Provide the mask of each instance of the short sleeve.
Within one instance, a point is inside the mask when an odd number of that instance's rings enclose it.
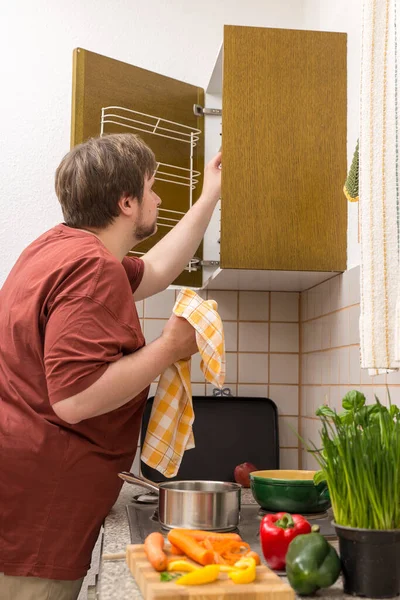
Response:
[[[122,263],[128,277],[133,294],[139,286],[141,282],[143,277],[145,264],[141,259],[127,256],[123,258]]]
[[[53,404],[83,391],[92,385],[105,371],[110,363],[117,361],[125,353],[133,351],[142,345],[138,342],[138,336],[134,329],[120,323],[110,311],[100,303],[90,298],[74,298],[65,298],[51,314],[46,325],[45,333],[44,356],[45,369],[50,403]]]

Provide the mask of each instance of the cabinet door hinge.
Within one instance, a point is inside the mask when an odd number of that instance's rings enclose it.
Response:
[[[197,116],[212,115],[221,116],[222,114],[222,109],[206,108],[205,108],[198,104],[194,104],[193,109],[195,115]]]
[[[204,260],[194,257],[190,262],[190,266],[189,270],[194,271],[195,271],[202,267],[219,267],[220,263],[219,261],[215,260]]]

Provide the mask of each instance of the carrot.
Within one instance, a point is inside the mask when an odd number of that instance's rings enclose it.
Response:
[[[144,550],[148,559],[150,563],[154,568],[156,570],[161,572],[167,570],[167,556],[163,550],[164,546],[164,539],[161,533],[157,532],[153,532],[146,537],[144,544]]]
[[[179,529],[173,529],[168,534],[168,539],[171,544],[177,547],[187,555],[187,556],[203,566],[214,563],[214,552],[205,548],[196,541],[196,540],[184,533]]]
[[[180,550],[180,549],[175,546],[171,544],[170,549],[171,554],[182,556],[185,554]]]
[[[193,538],[197,541],[202,541],[207,538],[212,541],[221,540],[228,540],[241,541],[240,535],[235,533],[223,533],[211,532],[200,530],[179,529],[181,532],[186,534]]]

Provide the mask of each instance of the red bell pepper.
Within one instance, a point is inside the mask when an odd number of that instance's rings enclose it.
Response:
[[[275,514],[268,514],[263,517],[260,527],[260,534],[262,550],[266,561],[270,568],[277,570],[284,569],[286,564],[286,554],[290,543],[297,535],[311,533],[311,524],[302,516],[297,514],[291,515],[287,513],[280,512]]]

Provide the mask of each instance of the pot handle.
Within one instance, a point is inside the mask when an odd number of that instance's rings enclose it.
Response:
[[[158,494],[159,494],[159,489],[158,485],[143,477],[129,472],[121,472],[117,474],[121,479],[128,483],[132,484],[136,484],[144,487]]]
[[[320,499],[324,501],[330,501],[330,497],[329,490],[327,486],[326,487],[324,486],[320,493]]]

